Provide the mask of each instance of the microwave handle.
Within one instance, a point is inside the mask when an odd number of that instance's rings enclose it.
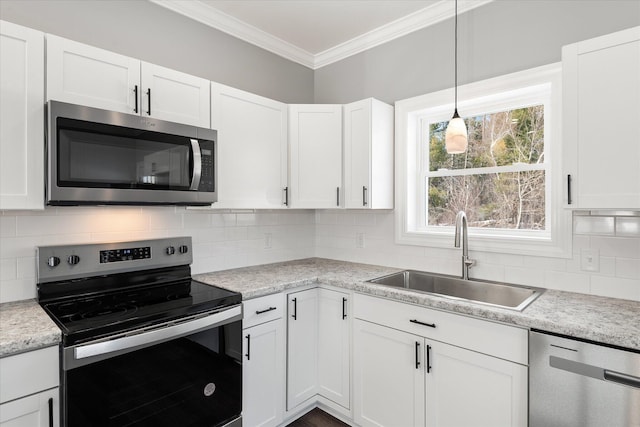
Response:
[[[198,190],[201,178],[202,166],[202,160],[199,142],[195,139],[190,139],[193,156],[193,170],[192,174],[190,190],[194,191]]]

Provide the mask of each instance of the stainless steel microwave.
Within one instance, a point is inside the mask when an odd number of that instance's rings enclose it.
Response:
[[[49,101],[47,107],[48,124],[47,135],[47,165],[46,200],[48,205],[208,205],[217,201],[216,165],[217,161],[217,132],[214,130],[121,113],[54,101]]]

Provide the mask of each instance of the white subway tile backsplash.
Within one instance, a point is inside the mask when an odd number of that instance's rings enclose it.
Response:
[[[538,287],[544,287],[545,281],[545,271],[536,269],[513,267],[507,266],[505,269],[505,282],[509,283],[526,285]]]
[[[601,256],[632,258],[640,259],[640,238],[611,237],[591,236],[591,248],[599,249]]]
[[[615,235],[615,217],[583,216],[574,216],[573,220],[574,226],[574,234],[603,235]]]
[[[616,217],[616,235],[624,237],[640,237],[640,217]]]
[[[6,259],[0,259],[0,280],[11,280],[17,278],[17,260],[13,258],[8,258]]]
[[[0,215],[0,236],[5,237],[11,237],[16,235],[16,216],[10,216]]]
[[[615,275],[621,278],[640,279],[640,260],[636,259],[624,258],[615,258]]]
[[[572,292],[589,293],[590,287],[590,275],[557,271],[547,271],[545,274],[543,287],[547,288]]]
[[[617,298],[627,299],[640,301],[640,280],[606,277],[595,275],[591,277],[591,288],[590,290],[592,294]]]

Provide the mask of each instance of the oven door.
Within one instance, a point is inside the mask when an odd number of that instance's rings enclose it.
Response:
[[[241,426],[242,390],[241,324],[242,314],[241,305],[221,310],[126,333],[106,340],[99,340],[63,349],[62,410],[63,425],[70,427],[112,427],[119,426],[170,427]]]
[[[215,145],[216,131],[127,114],[113,112],[82,106],[50,101],[49,106],[47,203],[51,205],[96,204],[210,204],[215,201]]]

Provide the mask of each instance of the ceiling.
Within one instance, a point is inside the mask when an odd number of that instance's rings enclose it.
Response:
[[[316,69],[454,16],[454,0],[148,0],[157,4],[308,67]],[[458,7],[459,13],[481,6],[494,0],[459,0]]]

